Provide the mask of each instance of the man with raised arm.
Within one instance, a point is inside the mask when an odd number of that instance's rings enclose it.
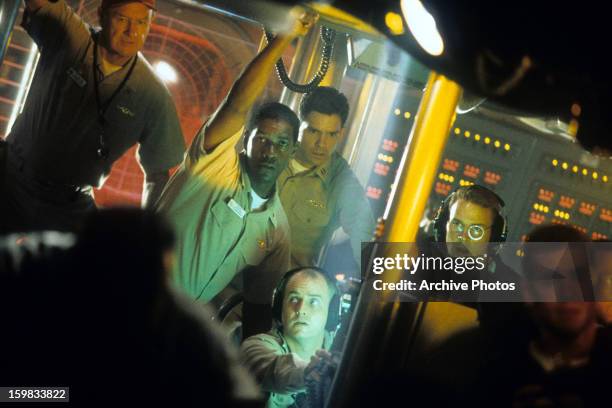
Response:
[[[255,111],[247,123],[247,117],[253,105],[262,92],[275,63],[294,38],[305,34],[315,21],[315,16],[293,9],[290,30],[280,34],[249,63],[217,110],[201,128],[188,151],[182,166],[169,183],[159,202],[159,209],[167,214],[175,228],[177,236],[177,259],[174,281],[193,298],[207,303],[227,286],[235,275],[244,270],[245,320],[250,304],[266,307],[275,284],[281,274],[288,269],[290,240],[288,222],[276,191],[276,180],[294,153],[299,125],[296,115],[287,107],[279,103],[267,103]],[[246,150],[238,154],[237,146],[243,138]]]
[[[155,11],[155,0],[102,0],[99,10],[100,30],[90,27],[62,0],[26,0],[23,26],[40,49],[40,57],[25,106],[7,137],[9,147],[5,190],[2,195],[2,212],[0,216],[0,231],[12,231],[45,229],[72,230],[77,228],[87,214],[95,209],[92,188],[101,186],[115,161],[134,145],[139,144],[138,159],[145,173],[143,206],[149,206],[158,198],[168,178],[169,169],[181,162],[184,144],[174,104],[167,89],[141,54]]]

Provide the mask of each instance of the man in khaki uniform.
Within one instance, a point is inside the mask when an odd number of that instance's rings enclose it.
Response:
[[[295,157],[279,178],[278,184],[282,203],[289,220],[292,237],[292,266],[318,265],[321,250],[329,241],[334,231],[341,227],[349,236],[354,258],[360,264],[361,241],[370,241],[374,228],[374,222],[370,207],[362,187],[346,161],[335,149],[344,136],[349,107],[345,96],[334,88],[328,87],[319,87],[302,98],[300,106],[301,123],[298,148]]]
[[[162,194],[158,208],[167,214],[177,233],[177,258],[174,281],[193,298],[207,303],[231,282],[236,274],[244,270],[245,320],[250,305],[266,307],[278,278],[288,269],[290,240],[288,223],[276,191],[276,182],[295,150],[299,122],[295,114],[285,105],[272,103],[261,106],[247,125],[247,114],[264,89],[268,77],[284,49],[298,36],[306,33],[315,20],[313,16],[303,13],[292,25],[290,32],[278,36],[249,64],[233,86],[223,103],[201,129],[190,147],[182,165]],[[236,148],[244,134],[246,151],[239,155]]]

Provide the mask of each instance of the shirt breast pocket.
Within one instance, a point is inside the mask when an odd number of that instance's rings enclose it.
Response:
[[[125,151],[136,143],[140,141],[144,127],[144,122],[140,120],[140,112],[130,104],[124,101],[131,98],[118,98],[118,101],[112,101],[105,114],[105,125],[107,137],[112,144],[122,151]]]
[[[296,202],[292,208],[292,212],[299,221],[304,224],[303,227],[309,227],[320,228],[329,224],[331,216],[327,203],[311,199],[306,199],[308,200]]]
[[[241,232],[243,225],[243,219],[230,209],[227,203],[227,199],[225,200],[219,200],[211,207],[211,214],[217,226],[222,229],[220,232],[223,237],[233,235],[237,235]]]

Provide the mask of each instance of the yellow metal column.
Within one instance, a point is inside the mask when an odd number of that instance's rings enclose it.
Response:
[[[461,90],[457,84],[442,75],[431,72],[409,140],[407,151],[402,162],[385,224],[386,228],[383,241],[392,242],[415,242],[420,220],[426,204],[454,117]],[[419,305],[392,299],[388,292],[376,292],[363,286],[349,331],[343,357],[335,379],[327,407],[352,407],[359,401],[353,401],[354,397],[360,395],[368,380],[380,375],[383,371],[399,369],[405,360],[413,333],[411,329]],[[401,271],[395,271],[378,276],[386,281],[398,281]]]
[[[442,75],[432,72],[429,78],[408,143],[408,151],[403,163],[403,168],[400,176],[396,181],[396,190],[391,210],[386,221],[385,241],[392,242],[414,242],[417,234],[419,224],[428,199],[455,114],[455,109],[461,94],[461,88],[455,83]]]

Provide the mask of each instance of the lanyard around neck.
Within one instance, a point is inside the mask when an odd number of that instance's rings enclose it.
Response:
[[[104,117],[106,112],[112,101],[119,93],[123,89],[130,77],[136,64],[138,57],[135,55],[128,71],[126,75],[107,101],[103,103],[101,100],[99,88],[100,84],[98,77],[98,73],[96,72],[98,65],[98,38],[94,38],[94,42],[93,71],[93,75],[95,94],[96,103],[99,121],[103,126],[104,122]]]

